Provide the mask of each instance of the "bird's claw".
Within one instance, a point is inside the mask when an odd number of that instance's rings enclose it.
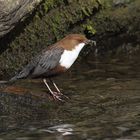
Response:
[[[67,99],[69,99],[69,97],[60,92],[55,92],[59,95],[62,96]]]
[[[57,100],[63,102],[65,101],[60,97],[66,97],[64,98],[68,99],[70,98],[60,92],[53,92],[52,95],[54,99],[55,100]]]
[[[62,96],[58,95],[58,92],[53,92],[52,95],[53,99],[59,101],[64,102],[63,98],[62,100],[61,97]]]

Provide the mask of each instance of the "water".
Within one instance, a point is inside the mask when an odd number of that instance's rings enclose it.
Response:
[[[31,100],[26,103],[22,102],[22,99],[19,99],[16,104],[10,102],[6,109],[3,108],[0,118],[0,129],[1,131],[0,136],[0,140],[139,140],[140,138],[140,62],[140,58],[139,53],[135,55],[127,56],[123,55],[114,57],[108,56],[110,57],[105,56],[102,58],[94,58],[90,56],[86,58],[79,63],[77,62],[74,66],[71,71],[64,75],[55,79],[56,82],[64,93],[66,95],[70,97],[70,99],[63,103],[54,102],[54,101],[45,100],[46,104],[41,105],[42,100],[41,98],[47,99],[45,86],[39,81],[35,81],[25,80],[15,84],[24,90],[22,92],[30,92],[35,98],[33,101]],[[6,87],[6,92],[11,89]],[[21,92],[21,89],[18,92],[19,95]],[[5,109],[8,112],[5,114]]]

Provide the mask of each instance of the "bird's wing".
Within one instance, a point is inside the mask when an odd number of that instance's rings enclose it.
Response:
[[[51,49],[49,49],[43,52],[39,55],[34,58],[30,63],[25,66],[22,71],[10,79],[9,81],[13,82],[14,81],[18,79],[22,79],[27,77],[30,76],[34,76],[32,77],[36,76],[34,77],[41,75],[49,70],[54,68],[58,63],[59,65],[59,61],[61,57],[62,52],[63,54],[64,49],[60,47],[55,47]]]
[[[43,53],[37,58],[37,62],[38,62],[35,68],[34,69],[34,70],[32,73],[33,78],[35,75],[35,77],[43,74],[52,69],[58,65],[61,58],[61,54],[63,53],[64,49],[60,47],[57,47],[53,48]]]

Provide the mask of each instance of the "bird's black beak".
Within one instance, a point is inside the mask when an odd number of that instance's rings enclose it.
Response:
[[[88,39],[87,44],[91,44],[95,46],[96,46],[96,41],[90,40],[89,41]]]

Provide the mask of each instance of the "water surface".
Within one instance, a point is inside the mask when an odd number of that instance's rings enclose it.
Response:
[[[20,104],[19,109],[15,109],[8,107],[8,109],[12,112],[8,113],[2,112],[0,116],[0,129],[1,131],[0,136],[0,140],[69,140],[140,140],[140,62],[140,58],[139,54],[129,56],[123,55],[114,57],[108,56],[110,57],[105,56],[101,58],[96,58],[89,56],[89,58],[82,59],[81,61],[76,63],[73,67],[71,71],[64,75],[55,79],[56,83],[60,85],[59,86],[65,95],[69,96],[71,98],[63,103],[59,103],[52,101],[43,105],[41,108],[36,108],[36,104],[42,101],[35,98],[33,104],[31,100],[30,102],[34,107],[29,106],[25,103]],[[44,85],[39,81],[35,82],[27,80],[17,83],[17,85],[23,88],[29,89],[33,95],[44,95],[43,98],[48,98],[48,96],[45,96],[46,89]]]

